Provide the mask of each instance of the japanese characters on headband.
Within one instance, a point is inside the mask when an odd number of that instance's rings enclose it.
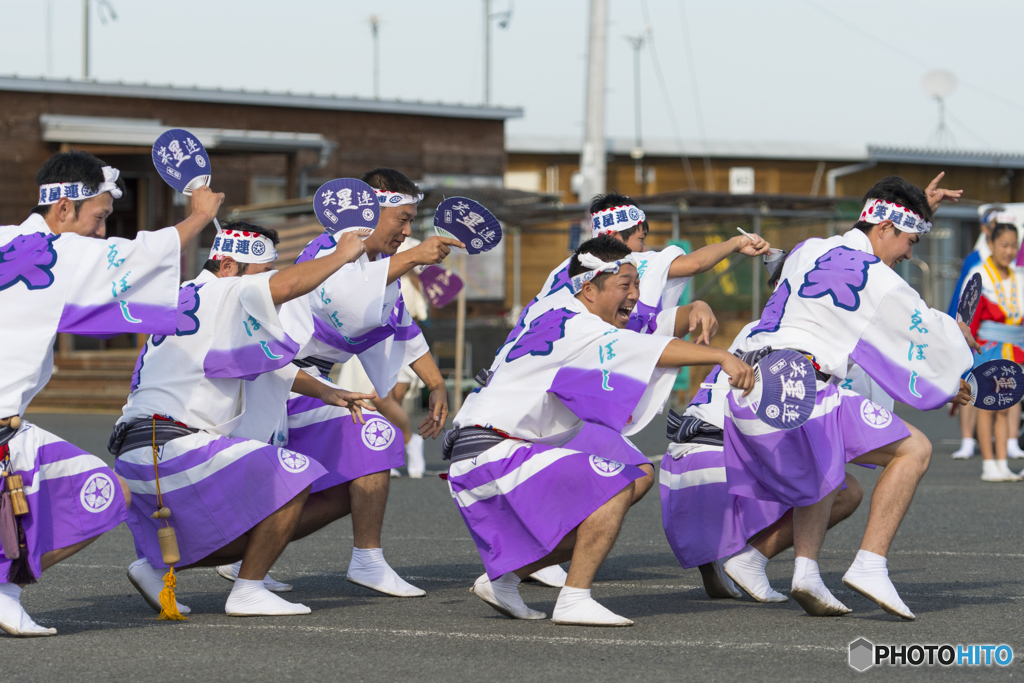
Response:
[[[627,230],[640,224],[646,220],[645,213],[638,207],[631,205],[624,205],[610,208],[591,214],[592,234],[595,237],[601,234]]]
[[[270,263],[277,260],[278,254],[271,239],[255,232],[235,230],[225,230],[217,233],[208,259],[220,260],[229,255],[236,261],[244,263]]]
[[[878,224],[885,220],[889,220],[899,229],[904,232],[924,234],[931,230],[932,224],[926,221],[923,217],[907,208],[893,202],[889,202],[882,199],[869,199],[863,207],[860,220],[872,224]]]
[[[67,198],[72,201],[80,201],[92,198],[108,191],[115,200],[122,196],[122,192],[116,183],[119,176],[119,170],[108,166],[102,168],[104,179],[95,190],[92,190],[82,182],[52,183],[39,186],[39,194],[38,205],[51,205],[56,203],[62,198]]]
[[[412,195],[391,191],[376,189],[375,187],[374,191],[379,203],[383,207],[394,207],[406,205],[414,205],[423,200],[424,194]]]

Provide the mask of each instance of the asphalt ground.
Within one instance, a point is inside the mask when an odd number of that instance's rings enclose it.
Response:
[[[191,570],[179,576],[178,598],[194,610],[188,622],[160,622],[124,576],[134,556],[130,534],[124,524],[79,554],[53,568],[23,594],[23,604],[39,623],[59,629],[57,638],[15,639],[0,634],[0,681],[342,680],[433,681],[714,681],[759,680],[812,681],[920,676],[1022,678],[1018,659],[1024,656],[1021,520],[1024,509],[1024,484],[982,484],[979,460],[951,461],[958,434],[954,421],[941,412],[899,411],[933,438],[936,453],[890,553],[890,574],[918,621],[905,623],[843,587],[840,579],[856,553],[867,516],[867,498],[853,517],[830,532],[820,560],[824,581],[855,613],[842,618],[811,618],[792,602],[765,606],[749,600],[711,600],[704,594],[698,570],[680,568],[664,538],[656,489],[629,512],[615,548],[598,574],[593,595],[609,608],[637,621],[631,629],[595,629],[505,619],[467,591],[483,567],[445,484],[435,475],[443,469],[438,442],[427,444],[428,474],[423,480],[393,479],[384,532],[386,557],[402,576],[428,591],[423,599],[390,599],[349,583],[344,579],[351,548],[351,526],[347,519],[289,547],[274,568],[274,576],[296,587],[287,597],[312,607],[311,616],[235,619],[223,614],[230,585],[211,570]],[[1010,644],[1016,656],[1010,667],[875,667],[860,675],[847,665],[848,644],[861,636],[877,644]],[[103,457],[112,416],[34,413],[30,420]],[[658,420],[635,440],[647,455],[657,457],[665,450],[663,421]],[[793,556],[790,550],[768,565],[773,587],[788,593]],[[528,605],[551,613],[558,591],[526,584],[521,591]],[[877,474],[859,467],[850,467],[870,494]]]

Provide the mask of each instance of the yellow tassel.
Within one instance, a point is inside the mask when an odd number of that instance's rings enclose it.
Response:
[[[170,566],[168,572],[163,578],[164,584],[164,588],[159,595],[159,601],[162,609],[157,620],[187,620],[187,618],[178,611],[175,593],[176,581],[173,566]]]

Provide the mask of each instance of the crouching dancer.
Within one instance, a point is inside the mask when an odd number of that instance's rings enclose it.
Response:
[[[174,228],[140,233],[135,240],[105,238],[105,221],[124,188],[118,172],[87,152],[67,152],[51,156],[36,176],[39,192],[38,205],[21,225],[0,227],[0,305],[8,317],[0,329],[0,464],[5,483],[0,510],[0,628],[14,636],[51,636],[57,630],[38,626],[19,604],[22,586],[34,582],[41,572],[76,553],[125,520],[126,495],[104,461],[19,417],[53,373],[53,347],[58,332],[104,337],[124,333],[174,333],[181,250],[216,214],[224,196],[200,187],[192,196],[192,215]]]
[[[773,429],[757,421],[752,410],[730,395],[727,400],[724,439],[725,468],[731,494],[793,506],[795,565],[791,595],[810,615],[837,616],[851,611],[831,594],[820,577],[817,559],[835,498],[844,479],[846,462],[885,467],[875,487],[860,551],[843,578],[844,585],[878,603],[887,612],[909,620],[916,618],[900,598],[888,575],[886,554],[930,461],[931,445],[926,436],[883,407],[840,385],[854,362],[892,398],[922,410],[935,409],[952,400],[962,405],[970,400],[970,387],[959,377],[973,366],[970,329],[929,306],[892,268],[912,255],[913,246],[929,229],[932,212],[948,192],[934,189],[929,195],[897,176],[883,179],[867,192],[861,218],[846,235],[804,241],[791,252],[782,270],[780,282],[747,340],[748,348],[792,349],[808,355],[819,372],[815,408],[809,421],[789,431]]]
[[[765,571],[768,561],[793,545],[792,510],[784,504],[736,495],[729,492],[724,457],[724,408],[730,389],[726,375],[716,365],[682,416],[669,411],[668,436],[671,442],[660,464],[660,488],[664,531],[676,557],[684,568],[698,567],[706,592],[711,598],[740,598],[740,587],[755,600],[764,603],[785,602],[788,598],[771,587]],[[856,477],[848,473],[832,507],[828,523],[830,528],[852,515],[863,499],[863,491]],[[761,322],[755,320],[740,331],[729,350],[750,363],[770,351],[749,349],[746,344],[748,336]],[[868,380],[861,370],[857,376],[866,382],[857,383],[849,376],[851,386],[860,393],[874,396],[891,410],[893,401],[871,393]]]
[[[208,567],[243,560],[225,609],[230,616],[306,614],[310,608],[285,601],[267,590],[263,582],[270,567],[291,540],[303,537],[342,516],[343,502],[328,496],[309,496],[310,486],[328,471],[315,460],[268,443],[275,424],[264,419],[264,430],[250,439],[238,437],[250,400],[245,386],[267,375],[262,403],[282,405],[292,389],[359,412],[358,397],[324,385],[289,363],[312,334],[312,321],[303,302],[290,303],[306,313],[306,325],[282,324],[281,305],[303,296],[344,265],[364,252],[359,232],[342,235],[333,255],[276,272],[271,269],[277,255],[272,238],[252,232],[225,231],[216,238],[210,258],[221,261],[222,278],[205,269],[196,280],[185,283],[180,289],[176,335],[151,337],[138,359],[127,404],[112,436],[109,448],[118,457],[115,468],[133,492],[128,518],[139,559],[128,568],[128,577],[150,606],[169,619],[191,611],[183,605],[161,604],[160,591],[165,585],[155,567],[166,567],[157,534],[164,520],[151,517],[160,508],[170,509],[180,548],[179,568]]]
[[[642,429],[664,405],[679,366],[704,363],[721,363],[736,386],[749,390],[754,385],[752,368],[723,350],[699,346],[666,336],[642,335],[625,328],[638,298],[638,274],[628,247],[606,235],[581,244],[569,269],[575,299],[550,298],[535,303],[516,338],[502,347],[484,386],[468,398],[445,437],[445,453],[452,461],[448,476],[450,491],[476,544],[487,573],[473,588],[474,593],[501,613],[514,618],[541,619],[547,615],[527,607],[517,591],[520,580],[540,568],[571,560],[570,570],[553,612],[554,623],[602,626],[630,626],[633,622],[608,610],[591,598],[590,588],[596,572],[611,549],[633,497],[633,482],[645,474],[636,464],[638,453],[623,439],[613,440],[618,453],[606,448],[601,456],[565,447],[587,422],[630,434]]]

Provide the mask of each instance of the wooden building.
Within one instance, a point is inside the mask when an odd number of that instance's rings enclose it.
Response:
[[[35,204],[37,190],[33,176],[51,153],[72,148],[92,152],[121,171],[128,188],[108,222],[108,235],[132,237],[140,230],[153,230],[182,220],[188,202],[159,180],[150,157],[152,142],[168,128],[184,128],[194,132],[210,153],[214,188],[227,194],[222,220],[232,206],[278,202],[304,197],[329,178],[360,175],[373,167],[390,166],[426,183],[501,184],[505,168],[504,121],[522,114],[520,109],[263,92],[0,77],[0,221],[5,224],[21,223]],[[91,397],[84,408],[120,409],[140,340],[129,334],[107,341],[60,335],[55,378],[32,407],[68,406],[85,393]],[[183,254],[183,276],[193,277],[201,266],[213,234],[206,230],[203,241]]]

